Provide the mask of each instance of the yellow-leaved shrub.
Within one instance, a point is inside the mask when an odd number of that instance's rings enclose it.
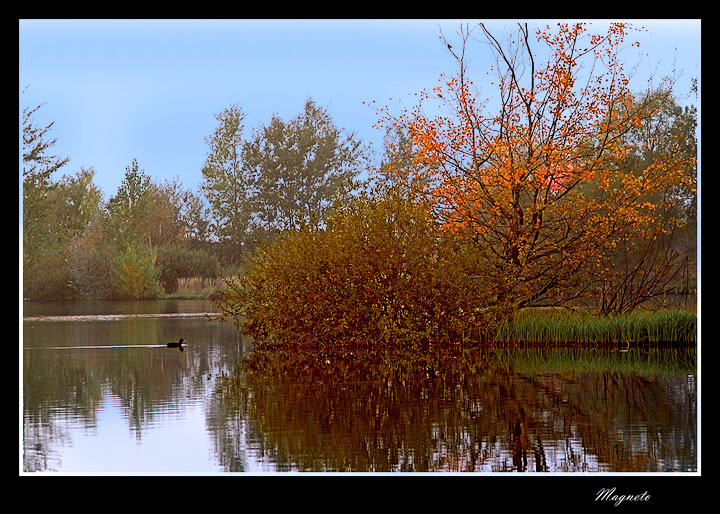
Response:
[[[254,338],[257,343],[299,343],[389,345],[403,345],[436,342],[458,343],[478,336],[483,329],[493,324],[497,309],[485,309],[496,291],[482,276],[482,267],[471,247],[447,232],[441,232],[425,208],[395,193],[388,193],[381,197],[363,195],[331,213],[324,227],[307,227],[286,232],[273,242],[262,246],[249,261],[245,272],[228,281],[228,287],[220,303],[223,319],[232,320],[243,333]]]

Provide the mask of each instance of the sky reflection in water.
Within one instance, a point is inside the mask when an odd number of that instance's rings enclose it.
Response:
[[[23,470],[95,473],[188,473],[301,471],[410,472],[472,471],[476,472],[693,471],[697,469],[695,354],[677,351],[612,353],[574,350],[507,352],[466,351],[348,352],[251,352],[251,344],[228,325],[176,311],[213,312],[211,302],[173,302],[123,306],[125,313],[109,312],[110,306],[96,307],[91,315],[49,307],[43,312],[30,312],[23,323]],[[161,346],[181,336],[188,345],[184,352]]]

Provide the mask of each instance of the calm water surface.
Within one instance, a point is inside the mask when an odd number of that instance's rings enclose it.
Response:
[[[23,436],[22,472],[149,473],[283,472],[292,471],[413,472],[471,471],[476,472],[668,472],[697,470],[697,396],[694,352],[671,350],[608,352],[574,349],[498,351],[460,350],[440,353],[432,351],[319,352],[253,352],[251,342],[238,334],[232,325],[220,323],[206,315],[217,311],[211,301],[25,303],[23,307],[23,349],[22,356]],[[181,351],[163,346],[182,337],[187,346]]]

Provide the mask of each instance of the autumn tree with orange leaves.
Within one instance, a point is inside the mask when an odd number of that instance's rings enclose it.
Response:
[[[388,107],[380,109],[379,127],[402,129],[408,136],[404,167],[397,163],[394,170],[408,184],[415,198],[427,202],[443,228],[473,241],[479,259],[486,263],[486,273],[476,278],[488,281],[497,291],[496,303],[516,307],[537,305],[550,296],[557,304],[587,295],[609,264],[608,255],[638,240],[661,237],[678,219],[668,220],[672,205],[683,200],[669,191],[694,188],[694,156],[671,145],[640,169],[630,164],[644,150],[633,134],[663,108],[656,95],[634,95],[630,89],[630,74],[620,57],[622,48],[639,44],[627,42],[633,28],[625,23],[611,23],[606,33],[592,34],[587,23],[549,25],[532,33],[524,23],[505,39],[498,39],[481,23],[478,31],[460,28],[460,44],[446,42],[459,67],[454,77],[441,76],[438,87],[420,93],[417,107],[393,114]],[[468,73],[467,45],[478,32],[490,46],[494,60],[490,69],[496,94],[494,103],[479,92]],[[439,101],[440,114],[425,114],[430,101]],[[670,82],[660,87],[670,93]],[[394,167],[386,163],[385,171]]]

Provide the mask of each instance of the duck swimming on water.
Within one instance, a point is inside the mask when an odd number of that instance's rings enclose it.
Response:
[[[179,342],[171,342],[167,343],[167,347],[172,348],[181,348],[182,350],[182,344],[184,340],[185,339],[181,338],[180,337]]]

